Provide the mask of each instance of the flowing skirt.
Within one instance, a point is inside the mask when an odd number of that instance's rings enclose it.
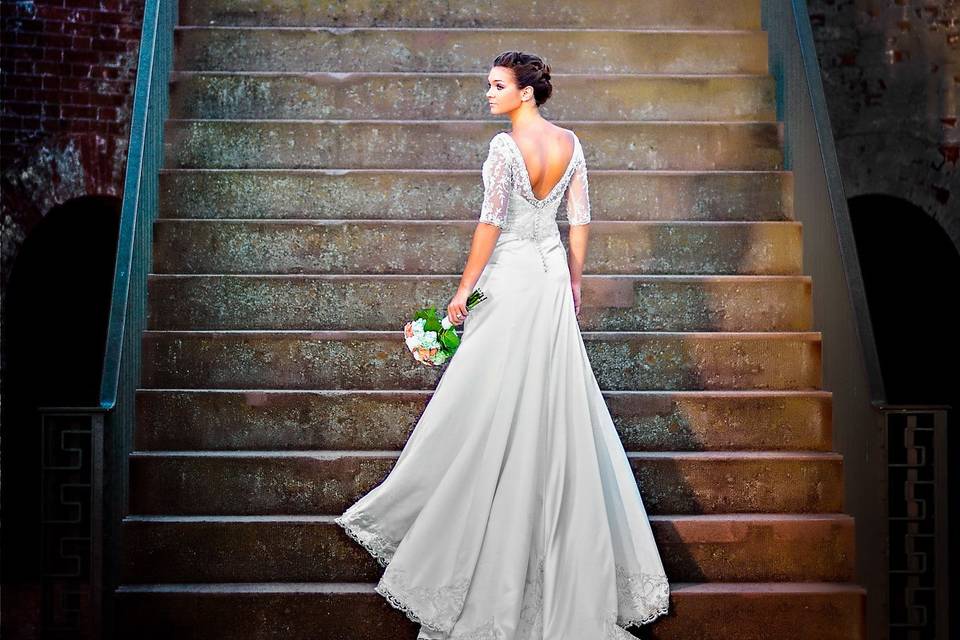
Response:
[[[477,284],[488,297],[469,313],[462,326],[462,341],[389,475],[334,520],[386,568],[375,590],[420,625],[419,640],[581,640],[634,638],[623,627],[649,622],[668,611],[669,586],[633,473],[591,367],[575,314],[565,251],[558,238],[535,252],[530,241],[503,233]]]

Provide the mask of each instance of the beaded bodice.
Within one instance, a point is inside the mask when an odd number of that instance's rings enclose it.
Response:
[[[540,199],[535,196],[523,157],[517,144],[507,132],[500,132],[491,139],[487,157],[483,164],[484,197],[479,221],[495,225],[505,232],[532,239],[538,239],[557,231],[556,216],[560,203],[565,201],[567,221],[572,225],[587,224],[590,220],[590,210],[586,167],[580,142],[574,133],[574,151],[563,176],[544,198]]]

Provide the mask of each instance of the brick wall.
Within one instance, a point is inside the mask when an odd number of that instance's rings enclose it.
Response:
[[[4,0],[0,5],[2,32],[0,39],[0,181],[0,247],[3,251],[0,266],[0,288],[6,283],[16,252],[31,229],[52,206],[81,195],[121,195],[128,132],[144,2],[124,0]]]
[[[910,201],[937,221],[960,251],[960,210],[957,206],[960,183],[960,128],[958,124],[960,77],[960,3],[950,0],[807,0],[808,7],[847,199],[868,193],[894,196]]]

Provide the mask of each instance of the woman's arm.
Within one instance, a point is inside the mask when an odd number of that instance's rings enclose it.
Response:
[[[456,293],[448,305],[448,315],[452,323],[456,325],[462,324],[468,314],[466,303],[493,252],[502,228],[507,222],[510,195],[513,182],[513,168],[512,157],[506,145],[507,141],[498,135],[491,140],[487,157],[482,166],[482,175],[484,186],[484,194],[478,223],[475,228],[467,261]]]
[[[470,250],[459,285],[458,290],[465,290],[468,295],[472,292],[493,251],[501,231],[499,227],[485,223],[478,223],[474,232]]]
[[[587,173],[585,162],[582,156],[578,159],[566,195],[566,211],[569,227],[569,241],[568,260],[575,311],[579,315],[581,301],[581,284],[582,274],[586,258],[589,234],[588,228],[591,219]]]
[[[587,252],[589,233],[589,224],[569,225],[569,239],[568,262],[572,284],[580,285]]]

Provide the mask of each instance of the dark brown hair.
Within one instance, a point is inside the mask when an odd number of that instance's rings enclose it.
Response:
[[[519,89],[529,86],[533,86],[535,102],[539,107],[552,95],[552,85],[550,81],[550,66],[544,62],[542,58],[536,55],[519,51],[507,51],[498,55],[493,62],[493,66],[499,66],[511,69],[514,74]]]

